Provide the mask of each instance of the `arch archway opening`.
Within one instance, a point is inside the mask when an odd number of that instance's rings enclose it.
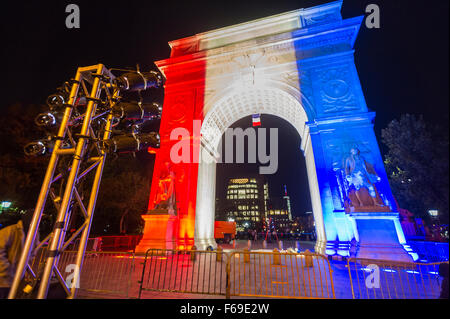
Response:
[[[306,112],[298,100],[288,93],[275,88],[250,88],[235,89],[221,98],[207,111],[201,130],[202,141],[200,149],[201,158],[198,173],[197,196],[195,223],[195,247],[217,246],[214,239],[214,220],[216,200],[216,179],[217,161],[221,161],[218,151],[221,139],[226,130],[237,121],[253,114],[266,114],[276,116],[291,124],[300,137],[301,143],[296,147],[300,148],[305,158],[310,199],[316,227],[316,235],[319,242],[326,241],[320,198],[309,132],[306,124],[308,120]],[[276,154],[279,158],[281,154]]]
[[[245,153],[240,163],[236,153],[237,149],[236,136],[233,142],[233,160],[231,164],[226,162],[225,134],[222,135],[221,144],[218,151],[221,156],[222,161],[216,164],[216,198],[215,221],[235,221],[238,238],[245,238],[249,230],[266,234],[274,230],[278,234],[284,234],[283,238],[288,238],[287,233],[291,238],[312,238],[316,235],[311,214],[312,210],[305,159],[300,148],[301,140],[297,130],[287,121],[277,116],[266,114],[261,114],[261,126],[252,127],[252,116],[244,117],[231,125],[230,129],[236,128],[245,130],[252,129],[254,133],[257,155],[259,150],[259,140],[266,145],[264,150],[270,155],[271,134],[275,133],[276,151],[274,160],[277,166],[276,172],[272,174],[260,174],[259,170],[260,166],[267,166],[267,163],[262,163],[256,155],[254,161],[252,158],[250,144],[252,138],[246,138],[243,149]],[[305,234],[300,237],[300,232]]]

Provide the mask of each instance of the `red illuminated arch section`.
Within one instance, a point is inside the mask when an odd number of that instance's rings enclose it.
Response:
[[[191,248],[193,244],[194,234],[199,152],[199,127],[196,133],[194,125],[195,120],[203,122],[204,114],[203,110],[204,100],[206,64],[203,51],[185,55],[185,49],[192,45],[192,39],[178,40],[170,43],[172,50],[170,58],[156,63],[166,78],[164,103],[160,127],[161,146],[156,152],[156,156],[148,208],[149,215],[142,216],[146,222],[146,227],[144,231],[144,236],[136,250],[144,251],[148,248]],[[175,177],[174,189],[177,206],[177,217],[150,215],[155,206],[155,200],[157,196],[159,179],[165,172],[167,162]],[[179,141],[170,139],[171,132],[178,127],[189,131],[190,138],[190,162],[173,163],[170,152],[172,146]],[[154,148],[150,151],[155,152]]]

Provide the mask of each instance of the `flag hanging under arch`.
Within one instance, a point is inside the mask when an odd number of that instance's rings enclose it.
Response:
[[[252,117],[252,124],[255,128],[255,126],[260,126],[261,124],[260,114],[259,113],[257,114],[253,114]]]

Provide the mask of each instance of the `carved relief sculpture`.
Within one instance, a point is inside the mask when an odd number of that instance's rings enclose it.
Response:
[[[343,188],[345,212],[383,212],[390,211],[389,206],[385,205],[382,199],[382,194],[379,193],[375,185],[380,182],[380,178],[377,174],[372,164],[367,161],[360,153],[359,149],[355,147],[351,148],[349,156],[347,156],[343,162],[343,168],[341,171],[341,178],[338,177],[339,183]]]
[[[154,203],[155,210],[166,210],[171,215],[176,215],[175,185],[175,175],[170,166],[170,162],[165,162],[165,166],[164,169],[161,173],[158,184],[158,190],[155,198]]]

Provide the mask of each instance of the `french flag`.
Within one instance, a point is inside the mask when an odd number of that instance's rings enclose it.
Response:
[[[253,127],[260,126],[261,126],[261,123],[260,114],[253,114],[252,117],[252,123]]]

